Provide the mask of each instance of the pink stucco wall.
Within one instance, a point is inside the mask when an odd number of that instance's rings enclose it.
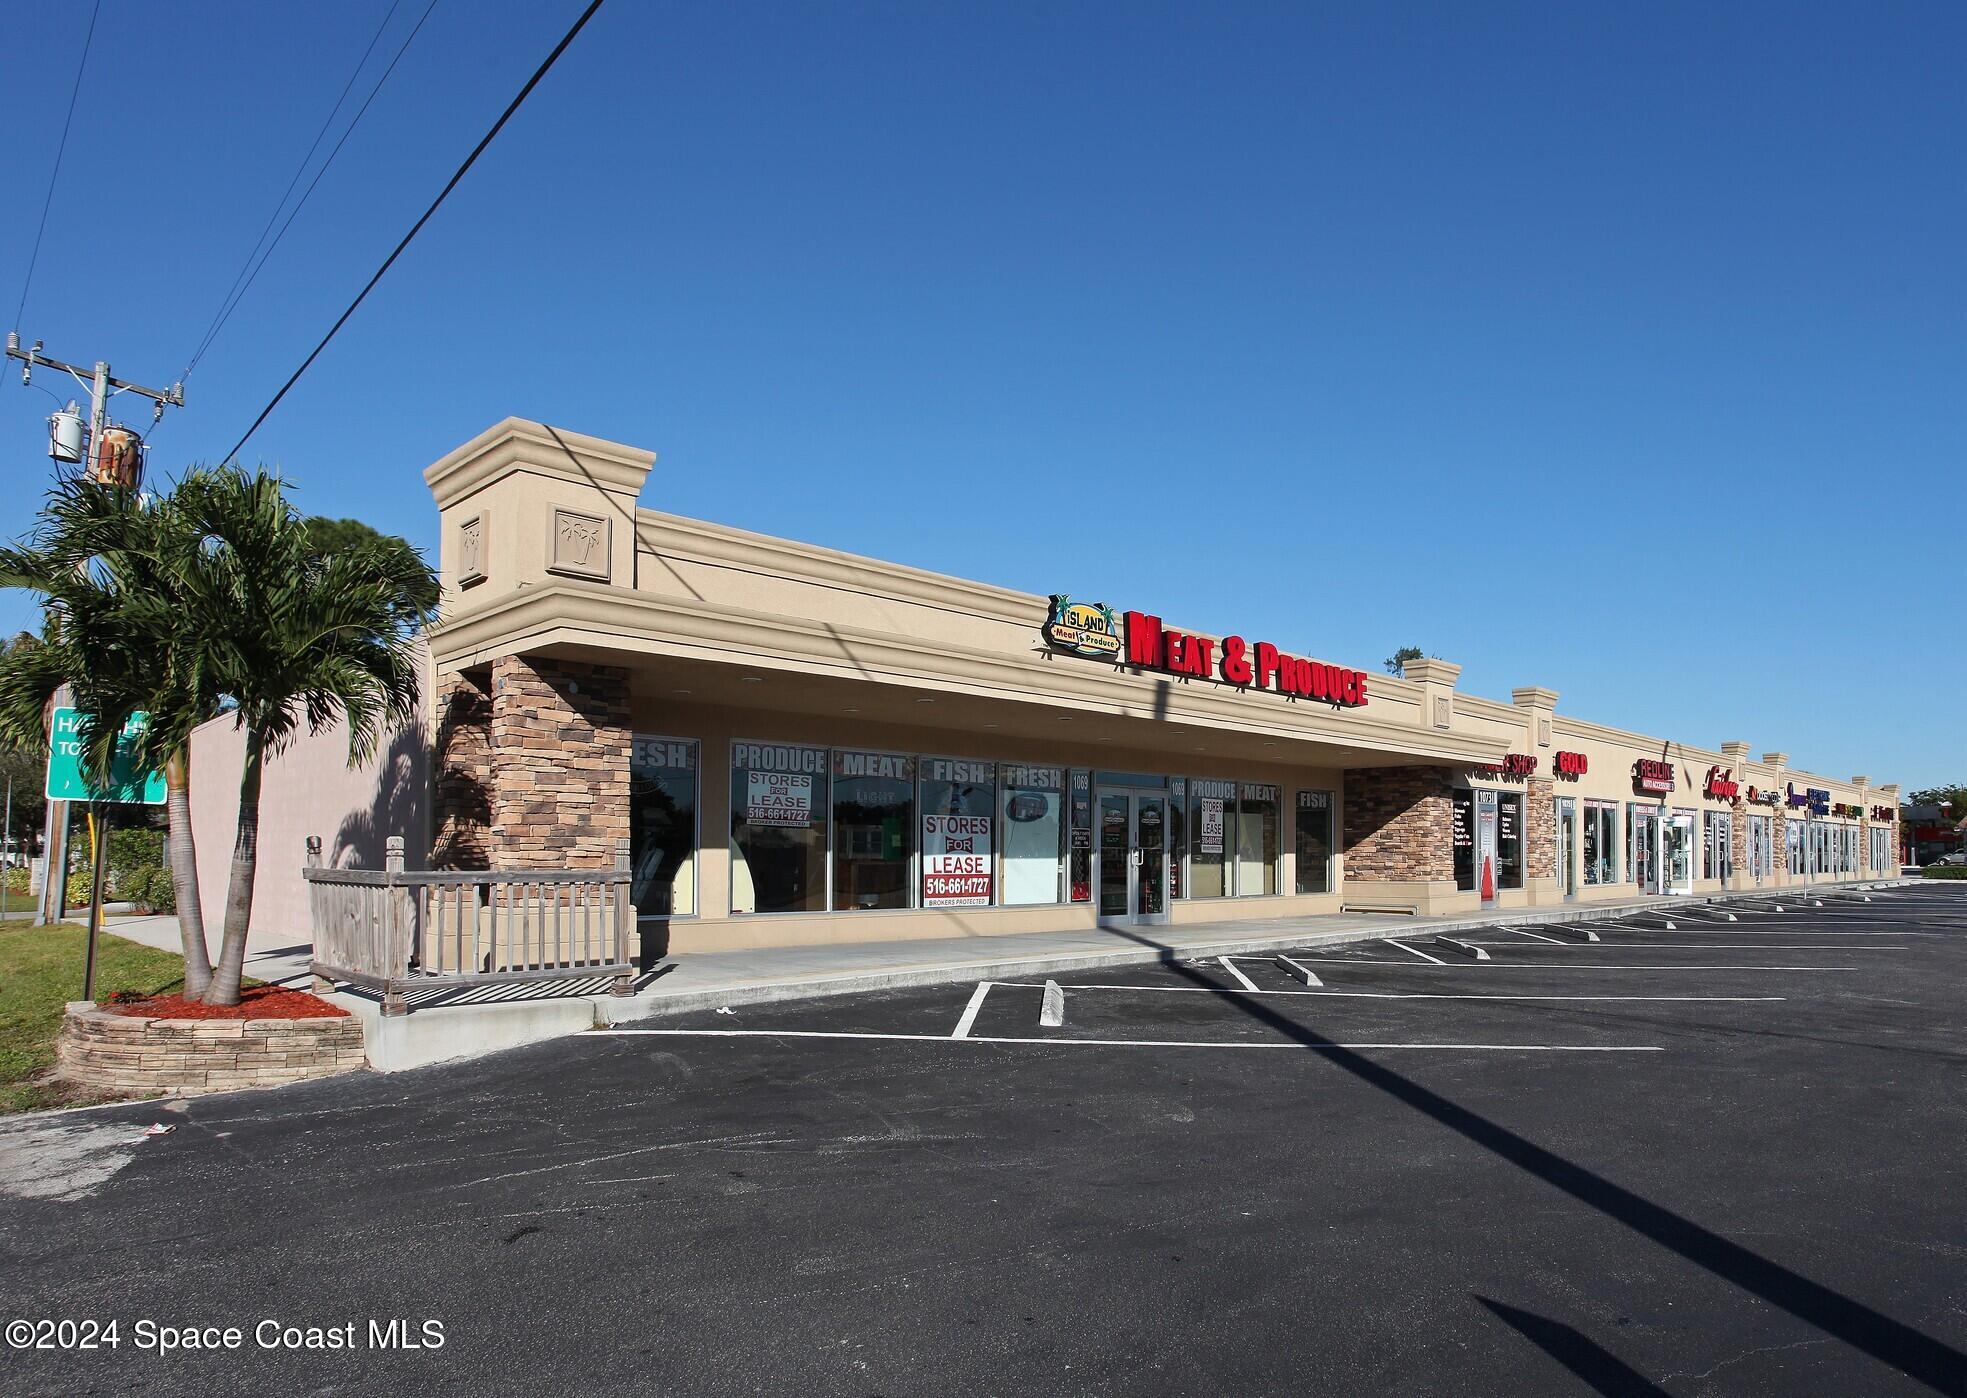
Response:
[[[260,814],[259,856],[250,929],[255,945],[302,945],[311,942],[307,893],[301,872],[306,836],[321,837],[324,864],[381,869],[386,836],[404,836],[407,868],[426,868],[429,839],[429,765],[423,725],[419,720],[364,765],[349,767],[346,730],[339,724],[313,737],[304,735],[265,767]],[[244,737],[224,716],[197,729],[191,743],[191,802],[204,916],[215,953],[230,869]]]

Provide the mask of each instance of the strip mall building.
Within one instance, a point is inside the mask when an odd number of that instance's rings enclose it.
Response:
[[[639,508],[653,453],[509,418],[425,471],[441,515],[442,623],[430,634],[436,705],[434,862],[460,867],[605,867],[628,840],[644,937],[671,950],[989,934],[1369,910],[1430,914],[1826,882],[1897,873],[1897,786],[1818,776],[1736,741],[1711,750],[1561,714],[1555,690],[1524,686],[1505,703],[1457,691],[1458,666],[1429,658],[1395,679],[1099,601],[1019,592]]]

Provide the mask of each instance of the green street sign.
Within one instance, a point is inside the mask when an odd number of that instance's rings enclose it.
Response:
[[[166,787],[162,772],[142,772],[137,768],[132,749],[136,738],[142,733],[148,716],[142,712],[132,715],[119,736],[112,765],[110,786],[106,789],[92,789],[85,779],[81,766],[80,712],[74,708],[62,707],[55,709],[46,784],[46,799],[76,802],[93,801],[160,805],[166,802]]]

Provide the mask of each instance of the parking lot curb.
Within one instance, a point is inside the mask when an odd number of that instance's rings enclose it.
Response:
[[[1392,917],[1373,926],[1321,933],[1271,931],[1257,937],[1233,937],[1175,948],[1151,946],[1119,947],[1094,953],[1044,954],[854,972],[789,981],[707,988],[700,991],[626,1000],[600,998],[594,1006],[594,1029],[729,1007],[766,1004],[934,985],[1041,976],[1067,976],[1105,969],[1248,955],[1270,956],[1297,948],[1320,948],[1384,940],[1423,938],[1521,925],[1609,921],[1643,912],[1768,898],[1776,890],[1756,890],[1590,905],[1548,905],[1438,920]],[[1857,884],[1813,886],[1813,895],[1855,890]],[[1918,880],[1864,880],[1863,887],[1886,887]]]
[[[1598,940],[1583,924],[1617,919],[1643,912],[1789,898],[1798,907],[1797,889],[1784,888],[1588,905],[1545,905],[1434,919],[1388,915],[1351,928],[1317,931],[1315,923],[1239,934],[1228,928],[1221,936],[1175,945],[1152,942],[1153,929],[1115,936],[1123,944],[1092,951],[1045,951],[1040,933],[1029,955],[977,955],[966,959],[930,960],[952,952],[948,943],[924,942],[919,962],[837,972],[734,981],[686,990],[664,990],[660,977],[631,1000],[605,995],[434,1006],[385,1020],[363,1015],[371,1067],[388,1073],[484,1055],[581,1032],[714,1010],[920,987],[1039,977],[1070,977],[1108,969],[1252,956],[1271,959],[1281,952],[1399,939],[1421,940],[1514,926],[1542,927],[1573,942]],[[1920,880],[1879,880],[1809,888],[1811,898],[1924,882]]]

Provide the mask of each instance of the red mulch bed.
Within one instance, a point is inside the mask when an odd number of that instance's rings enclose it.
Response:
[[[161,996],[142,1000],[105,1004],[104,1008],[121,1015],[136,1017],[198,1020],[221,1019],[301,1019],[348,1016],[348,1011],[311,993],[272,986],[261,986],[244,990],[237,1006],[215,1006],[187,1000],[181,995]]]

